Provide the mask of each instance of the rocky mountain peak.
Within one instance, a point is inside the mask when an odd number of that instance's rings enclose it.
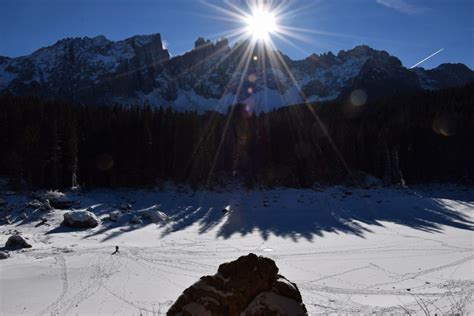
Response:
[[[0,92],[5,91],[19,95],[33,95],[66,99],[76,102],[96,104],[101,103],[142,104],[146,102],[153,106],[169,106],[179,110],[191,110],[204,111],[212,109],[225,112],[228,106],[237,103],[243,103],[255,111],[267,111],[278,107],[307,101],[317,102],[347,97],[355,88],[364,90],[369,99],[425,89],[434,89],[465,84],[474,81],[474,72],[463,64],[444,64],[430,70],[405,68],[397,57],[362,44],[348,50],[341,50],[336,56],[331,52],[320,54],[313,54],[302,60],[294,60],[279,51],[270,52],[260,44],[254,46],[253,51],[249,52],[250,39],[235,43],[231,48],[227,39],[212,41],[200,36],[195,42],[192,50],[182,55],[171,58],[163,43],[160,33],[147,35],[136,35],[120,41],[112,41],[101,35],[93,37],[66,38],[50,46],[37,50],[33,54],[16,58],[0,57]]]
[[[471,73],[471,71],[465,64],[459,63],[445,63],[441,64],[437,67],[432,70],[448,71],[453,72],[458,72]]]
[[[345,51],[347,50],[342,50],[338,53],[337,57],[341,59],[352,58],[370,57],[387,58],[391,56],[385,51],[379,51],[372,48],[366,45],[358,45],[352,49]]]
[[[207,40],[207,41],[202,37],[198,37],[198,38],[195,42],[194,49],[198,49],[207,45],[210,45],[210,40]]]
[[[327,52],[329,53],[325,53],[318,55],[314,53],[309,56],[304,60],[307,67],[317,67],[328,68],[338,63],[337,58],[332,52]]]

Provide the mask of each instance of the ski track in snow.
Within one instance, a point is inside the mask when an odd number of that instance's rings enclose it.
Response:
[[[123,223],[109,228],[100,226],[91,231],[62,232],[44,235],[60,223],[61,210],[51,216],[50,227],[35,227],[34,222],[1,226],[0,242],[4,242],[14,228],[34,241],[32,249],[13,253],[11,258],[0,262],[1,315],[74,315],[90,314],[163,315],[182,291],[204,275],[215,273],[219,264],[250,252],[268,256],[275,260],[282,274],[298,285],[310,315],[330,313],[411,313],[415,314],[473,312],[474,291],[472,229],[463,229],[449,225],[438,225],[434,231],[413,228],[408,225],[381,220],[375,225],[344,217],[343,221],[355,222],[366,230],[362,236],[348,232],[326,231],[309,239],[295,230],[291,239],[285,234],[266,232],[255,227],[243,233],[238,229],[229,236],[219,235],[225,225],[235,225],[233,221],[253,219],[258,213],[272,211],[275,217],[299,200],[308,207],[322,203],[336,212],[346,212],[344,207],[350,203],[371,205],[356,193],[341,203],[340,191],[335,189],[330,192],[316,192],[305,190],[280,190],[257,193],[247,201],[242,201],[247,195],[240,193],[206,193],[206,200],[216,204],[213,212],[198,193],[186,197],[180,192],[160,193],[157,197],[154,192],[93,192],[80,195],[81,207],[107,200],[108,205],[116,205],[126,197],[138,201],[134,209],[139,210],[159,201],[163,203],[162,210],[176,220],[163,224],[149,224],[131,228]],[[463,215],[455,220],[464,219],[472,224],[474,205],[473,189],[468,189],[463,199],[443,199],[446,207]],[[410,207],[403,199],[414,194],[387,189],[368,191],[375,200],[383,200]],[[220,214],[225,205],[233,205],[230,214]],[[120,253],[111,256],[114,245],[120,245]],[[262,207],[262,201],[271,201],[271,208]],[[206,217],[217,217],[213,223],[206,222]],[[251,216],[241,212],[245,207]],[[35,268],[22,271],[30,265]]]

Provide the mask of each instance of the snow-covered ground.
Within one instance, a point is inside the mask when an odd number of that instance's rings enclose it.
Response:
[[[281,274],[298,285],[310,315],[322,313],[412,313],[421,314],[474,312],[473,230],[474,226],[474,189],[452,185],[435,185],[407,189],[389,188],[360,189],[340,187],[315,190],[278,189],[265,191],[225,190],[217,192],[193,192],[177,189],[158,191],[97,191],[68,194],[73,199],[81,202],[75,209],[91,208],[103,222],[97,227],[87,230],[68,229],[60,226],[64,210],[45,212],[31,208],[22,213],[23,207],[31,198],[25,195],[0,195],[8,203],[4,210],[9,210],[11,224],[0,225],[0,241],[2,245],[15,230],[27,237],[33,248],[11,253],[11,257],[0,261],[0,311],[1,315],[22,314],[73,314],[159,315],[165,312],[182,291],[203,275],[215,273],[219,264],[250,252],[270,257],[275,260]],[[156,222],[130,223],[130,219],[158,209],[165,214],[157,213]],[[120,212],[117,223],[105,220],[109,213],[129,202],[133,208]],[[113,255],[115,246],[120,246],[120,253]],[[39,225],[42,217],[48,220],[46,224]],[[230,212],[222,212],[227,205]]]

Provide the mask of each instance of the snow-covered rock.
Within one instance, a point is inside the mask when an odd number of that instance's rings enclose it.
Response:
[[[141,224],[142,222],[141,218],[139,216],[133,215],[130,220],[130,223],[135,224]]]
[[[58,209],[67,209],[71,207],[74,203],[75,202],[71,199],[65,194],[61,192],[57,191],[48,191],[36,195],[43,203],[47,203],[52,207]]]
[[[251,316],[264,315],[307,315],[307,311],[297,286],[278,274],[278,268],[273,260],[250,253],[249,255],[240,257],[234,261],[222,264],[218,267],[218,273],[212,276],[204,276],[194,284],[185,290],[168,311],[167,315],[195,315],[198,311],[200,315],[247,315]]]
[[[4,251],[0,251],[0,260],[2,259],[6,259],[10,257],[10,254],[8,252]]]
[[[121,214],[121,212],[119,211],[114,211],[110,213],[109,214],[109,219],[114,222],[117,222]]]
[[[91,228],[96,227],[99,223],[99,222],[96,216],[92,212],[86,211],[72,211],[64,214],[64,219],[63,223],[67,226],[77,228]]]
[[[25,202],[25,207],[29,208],[38,209],[43,207],[43,202],[40,201],[36,199],[35,199],[26,203]],[[49,200],[48,203],[49,205]]]
[[[153,223],[166,223],[171,219],[164,212],[160,211],[158,206],[155,205],[147,209],[143,210],[137,213],[141,216],[141,217]]]
[[[43,205],[39,208],[43,211],[47,211],[45,212],[52,210],[53,208],[50,203],[48,199],[46,199],[43,203]]]
[[[257,316],[264,315],[307,315],[306,311],[302,307],[300,302],[294,299],[284,296],[272,291],[266,291],[261,293],[255,298],[251,302],[245,309],[242,313],[242,315],[253,315]]]
[[[120,204],[119,209],[123,211],[127,211],[132,209],[132,205],[129,203],[125,203],[121,205]]]
[[[14,249],[31,248],[32,246],[20,235],[13,235],[9,237],[5,245],[6,248],[10,249]]]
[[[45,198],[42,201],[35,199],[24,204],[26,208],[38,209],[44,211],[49,211],[53,209],[53,208],[50,203],[49,199]]]
[[[229,213],[231,211],[231,207],[232,206],[228,205],[226,206],[222,209],[222,213],[225,214]]]

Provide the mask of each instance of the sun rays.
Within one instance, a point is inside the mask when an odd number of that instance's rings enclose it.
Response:
[[[289,22],[302,13],[309,5],[300,5],[296,6],[294,1],[250,0],[238,2],[226,0],[223,5],[202,1],[210,10],[208,17],[212,19],[215,13],[215,19],[229,22],[229,29],[215,34],[219,38],[227,38],[230,43],[235,43],[233,50],[241,46],[240,59],[233,70],[233,79],[228,84],[227,91],[232,88],[234,97],[234,103],[244,103],[261,89],[251,89],[245,88],[243,92],[241,88],[246,86],[246,80],[254,75],[260,78],[263,86],[260,82],[259,88],[265,88],[270,76],[279,76],[273,71],[277,69],[291,79],[291,85],[296,84],[295,75],[290,73],[290,69],[276,47],[276,40],[304,51],[295,41],[308,42],[309,38],[305,37],[304,33],[312,33],[308,30],[291,26]],[[248,73],[249,67],[253,70],[257,69],[258,74]],[[263,105],[264,110],[270,109]],[[297,85],[297,90],[301,90]]]
[[[233,73],[232,79],[228,83],[223,95],[227,94],[233,82],[238,81],[237,87],[234,93],[234,104],[245,103],[257,92],[252,88],[242,90],[247,80],[254,83],[250,78],[256,78],[255,73],[248,73],[252,63],[256,64],[256,68],[263,82],[261,89],[265,90],[268,80],[268,69],[276,76],[276,69],[286,74],[290,84],[297,89],[305,105],[323,132],[348,173],[352,174],[338,149],[317,115],[308,102],[294,74],[275,44],[272,38],[276,38],[294,47],[299,47],[293,40],[308,42],[308,38],[304,36],[304,32],[313,33],[309,30],[285,25],[285,18],[297,15],[301,8],[292,9],[289,1],[277,1],[248,0],[244,8],[226,0],[227,8],[205,2],[205,4],[219,13],[219,19],[233,22],[239,26],[219,34],[236,43],[234,49],[240,48],[242,53]],[[235,108],[232,107],[228,116],[210,171],[208,181],[209,182],[215,169],[218,158],[223,146],[225,137]],[[276,79],[276,83],[283,92],[280,81]],[[245,109],[250,112],[254,110],[248,105]],[[266,104],[261,107],[266,110],[270,107]],[[279,95],[284,100],[284,94]],[[266,98],[265,92],[262,97]]]
[[[302,101],[309,109],[316,123],[324,133],[338,155],[345,164],[334,143],[314,111],[308,103],[299,83],[299,73],[293,73],[291,66],[287,64],[288,60],[278,49],[275,41],[287,44],[304,51],[297,42],[311,43],[315,46],[320,46],[322,42],[314,45],[315,35],[324,36],[331,36],[321,31],[309,30],[291,24],[308,8],[308,4],[296,6],[294,1],[277,1],[249,0],[245,2],[225,1],[223,5],[202,1],[208,9],[207,18],[224,21],[230,26],[216,34],[210,36],[213,40],[226,38],[231,48],[218,49],[204,56],[178,73],[163,73],[167,80],[177,82],[197,69],[206,68],[188,89],[192,90],[217,68],[224,63],[231,69],[230,80],[225,80],[219,93],[221,97],[215,110],[222,111],[232,99],[231,104],[247,104],[246,110],[250,113],[256,110],[255,105],[260,105],[260,109],[267,111],[273,107],[268,102],[267,92],[270,83],[283,92],[291,87],[297,91]],[[214,158],[211,163],[210,179],[215,169],[219,156],[223,149],[225,139],[234,110],[231,106]],[[148,64],[133,70],[117,75],[109,80],[115,80],[132,72],[140,71],[152,65]],[[293,99],[289,100],[285,93],[280,93],[279,97],[286,104],[296,103]],[[190,158],[189,166],[200,146],[200,141]],[[293,127],[296,131],[300,122],[294,121]],[[194,50],[206,49],[206,44],[201,47],[195,47]],[[306,37],[304,33],[313,35]]]
[[[269,40],[271,34],[275,33],[278,29],[278,26],[275,14],[271,11],[265,7],[253,7],[250,15],[245,17],[244,21],[247,24],[246,29],[247,32],[255,41],[262,40],[264,41]]]

